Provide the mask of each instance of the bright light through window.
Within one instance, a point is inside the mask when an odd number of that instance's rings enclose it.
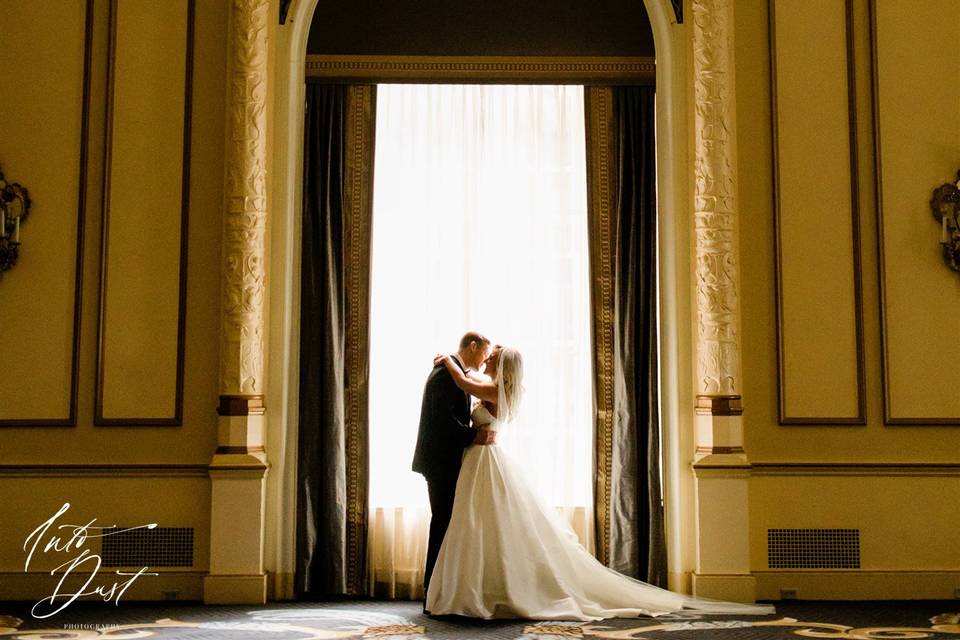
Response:
[[[583,88],[574,86],[430,85],[384,85],[378,86],[371,280],[370,427],[370,499],[372,508],[427,506],[426,482],[410,469],[417,432],[423,387],[436,352],[453,353],[463,332],[472,329],[519,350],[524,358],[526,393],[518,421],[505,427],[499,443],[522,463],[535,490],[552,506],[589,508],[592,503],[593,422],[591,404],[591,361]]]

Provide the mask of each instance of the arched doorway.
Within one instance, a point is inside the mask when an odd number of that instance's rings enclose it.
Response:
[[[292,597],[295,539],[294,510],[296,475],[297,396],[299,368],[297,360],[299,301],[299,244],[302,131],[304,95],[303,74],[309,25],[318,0],[295,1],[288,12],[288,24],[276,30],[276,61],[273,71],[275,121],[271,236],[269,341],[268,442],[282,443],[283,457],[271,457],[272,469],[267,479],[266,566],[276,577],[272,586],[275,598]],[[692,379],[690,308],[690,284],[688,274],[690,224],[683,212],[688,211],[687,128],[685,82],[686,27],[674,24],[672,7],[667,0],[646,0],[657,50],[657,145],[660,227],[659,247],[660,291],[661,408],[664,427],[664,486],[671,588],[685,590],[688,586],[677,581],[692,565],[690,526],[692,519],[692,478],[681,465],[679,451],[691,448],[692,420],[678,408],[693,405],[688,381]]]

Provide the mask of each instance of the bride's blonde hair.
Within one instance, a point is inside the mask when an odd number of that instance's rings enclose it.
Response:
[[[523,394],[523,363],[520,353],[515,349],[501,346],[496,377],[498,392],[498,418],[505,422],[509,422],[516,416]]]

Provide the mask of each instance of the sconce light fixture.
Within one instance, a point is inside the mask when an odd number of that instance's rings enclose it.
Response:
[[[30,201],[27,190],[18,183],[9,183],[0,169],[0,272],[9,270],[16,263],[21,243],[20,238],[20,225],[27,217],[30,206]]]
[[[940,242],[943,248],[944,260],[952,270],[960,272],[960,171],[958,171],[956,183],[945,183],[935,189],[930,203],[933,215],[941,227]]]

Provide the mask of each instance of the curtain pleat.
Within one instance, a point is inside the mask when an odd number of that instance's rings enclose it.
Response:
[[[654,87],[613,87],[613,115],[616,146],[615,200],[612,208],[615,226],[616,258],[614,265],[614,403],[613,440],[610,491],[610,567],[653,584],[666,587],[666,563],[660,467],[661,456],[658,402],[657,259],[657,220]]]
[[[335,85],[307,84],[306,90],[301,276],[300,353],[296,584],[297,594],[324,595],[345,593],[347,589],[347,506],[344,359],[345,324],[344,237],[344,146],[348,87]]]
[[[373,597],[391,599],[420,599],[424,598],[423,577],[429,530],[430,514],[428,507],[372,507],[369,516],[368,567],[367,594]]]

